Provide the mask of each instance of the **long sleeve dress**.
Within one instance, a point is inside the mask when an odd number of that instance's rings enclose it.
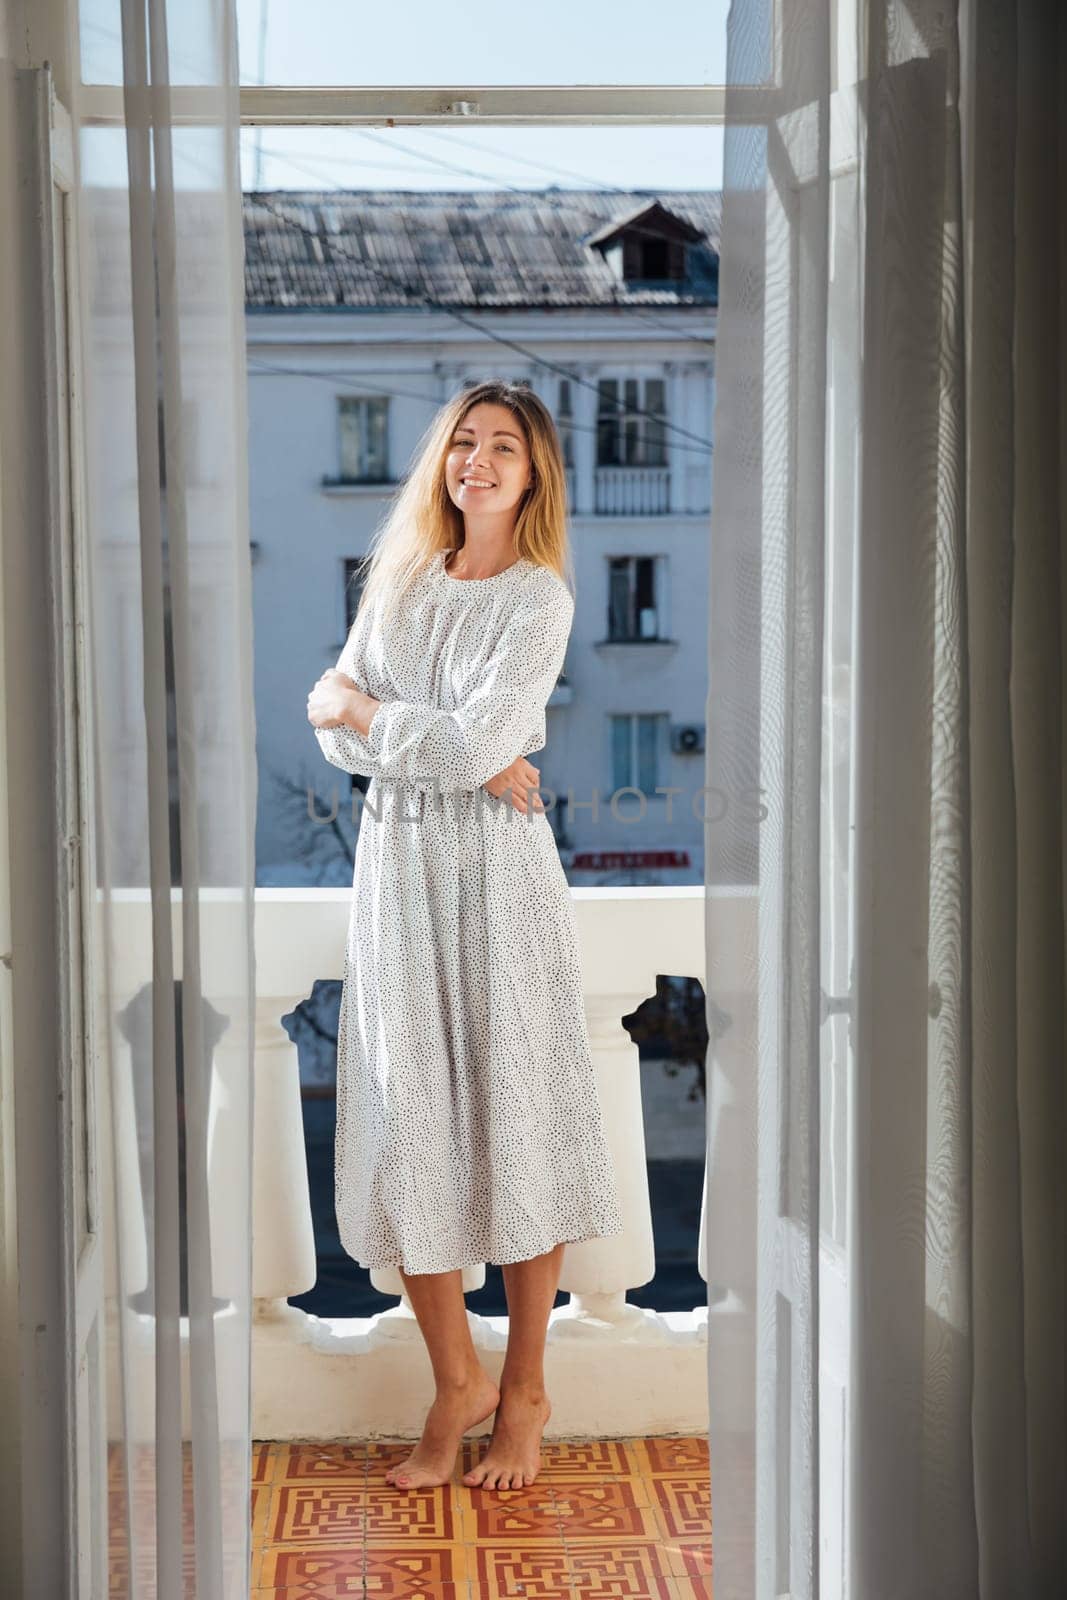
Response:
[[[573,615],[573,598],[553,571],[524,559],[485,579],[454,579],[439,551],[407,594],[401,611],[383,623],[380,605],[363,609],[336,666],[381,702],[366,737],[349,728],[314,730],[326,759],[344,771],[371,776],[358,834],[338,1036],[335,1206],[342,1246],[360,1265],[424,1273],[528,1259],[562,1242],[619,1234],[622,1221],[586,1032],[579,951],[572,901],[547,812],[523,814],[482,788],[487,779],[545,744],[545,705],[561,670]]]

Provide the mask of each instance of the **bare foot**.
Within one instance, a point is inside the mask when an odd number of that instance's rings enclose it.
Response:
[[[551,1412],[551,1406],[542,1388],[511,1384],[502,1391],[489,1444],[481,1461],[462,1477],[463,1484],[490,1489],[521,1488],[533,1484],[541,1467],[540,1444],[543,1429]]]
[[[385,1480],[400,1488],[418,1488],[442,1484],[451,1478],[461,1438],[466,1431],[489,1416],[496,1408],[500,1399],[499,1388],[481,1369],[469,1382],[439,1390],[429,1410],[420,1441],[406,1459],[386,1471]]]

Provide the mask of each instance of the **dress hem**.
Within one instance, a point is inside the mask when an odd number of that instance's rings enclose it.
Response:
[[[625,1231],[620,1227],[557,1240],[527,1255],[509,1258],[506,1262],[495,1260],[483,1254],[446,1267],[423,1267],[415,1271],[405,1269],[411,1277],[456,1270],[464,1270],[469,1267],[481,1265],[503,1266],[533,1259],[554,1249],[558,1244],[585,1242],[593,1239],[617,1237]],[[359,1266],[367,1270],[379,1270],[403,1266],[402,1260],[377,1261],[366,1261],[347,1250],[342,1241],[342,1246],[350,1257]]]

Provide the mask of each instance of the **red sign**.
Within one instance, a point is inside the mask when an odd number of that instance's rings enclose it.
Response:
[[[689,852],[684,850],[648,849],[647,850],[623,851],[576,852],[571,861],[571,870],[606,870],[622,868],[653,867],[670,868],[687,867],[690,863]]]

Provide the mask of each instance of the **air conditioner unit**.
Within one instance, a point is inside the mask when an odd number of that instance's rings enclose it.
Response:
[[[705,724],[679,724],[671,724],[671,749],[676,754],[692,754],[704,752],[705,744]]]

